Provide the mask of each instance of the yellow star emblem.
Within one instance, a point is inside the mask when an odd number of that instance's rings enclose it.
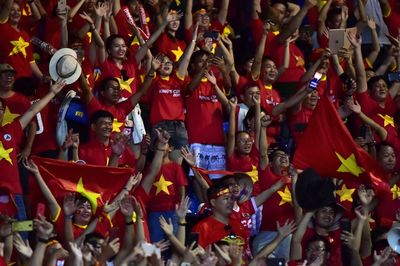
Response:
[[[176,50],[171,50],[171,51],[175,56],[175,62],[179,61],[179,60],[181,57],[183,53],[182,49],[181,49],[179,45]]]
[[[119,122],[116,118],[114,118],[113,123],[113,127],[112,131],[115,132],[121,132],[120,127],[124,124],[123,122]]]
[[[305,61],[304,61],[303,57],[294,55],[294,56],[296,60],[296,67],[299,66],[303,67],[305,65]]]
[[[13,165],[12,158],[11,160],[10,154],[13,150],[13,148],[10,148],[6,150],[5,149],[2,142],[0,140],[0,161],[4,159],[10,163],[12,165]]]
[[[137,36],[135,36],[132,41],[131,44],[131,46],[137,45],[140,46],[140,44],[139,40]],[[128,35],[131,36],[133,35]]]
[[[400,186],[399,188],[396,184],[391,188],[392,196],[393,200],[400,198]]]
[[[166,181],[162,173],[159,181],[156,182],[152,185],[154,186],[158,189],[156,191],[156,195],[157,195],[162,191],[169,195],[170,194],[168,188],[169,186],[173,184],[171,181]]]
[[[130,93],[132,93],[132,89],[131,89],[130,85],[134,79],[135,78],[129,78],[128,80],[124,80],[121,78],[117,78],[117,79],[119,82],[121,89],[121,90],[125,90],[129,92]]]
[[[385,115],[379,114],[377,115],[382,118],[384,121],[384,127],[388,126],[386,125],[392,125],[390,126],[395,127],[394,124],[394,122],[393,117],[390,116],[386,114]]]
[[[95,192],[89,191],[84,188],[82,177],[81,176],[76,187],[76,191],[86,198],[88,199],[88,200],[91,204],[92,208],[92,212],[95,213],[97,208],[97,199],[100,198],[100,194]]]
[[[279,206],[283,205],[283,204],[287,203],[291,204],[292,202],[292,196],[290,191],[288,187],[289,186],[285,186],[285,187],[284,191],[277,191],[277,193],[281,196],[281,200],[279,204]]]
[[[254,183],[258,181],[258,171],[256,166],[254,165],[252,165],[252,170],[245,173],[248,174],[250,176],[253,182]]]
[[[181,5],[181,1],[179,0],[175,0],[176,5],[179,6]]]
[[[364,169],[361,167],[357,165],[356,159],[354,153],[353,153],[348,157],[345,160],[339,153],[335,152],[336,156],[337,156],[341,163],[340,167],[335,171],[345,173],[347,172],[352,174],[358,177],[360,174],[364,172]]]
[[[355,189],[348,189],[346,186],[346,184],[343,184],[340,190],[336,190],[336,194],[340,196],[340,202],[346,201],[346,200],[351,202],[353,201],[352,196],[353,192],[354,194]]]
[[[29,42],[25,42],[25,41],[22,37],[18,37],[20,38],[16,41],[10,41],[10,43],[14,46],[12,50],[9,55],[10,56],[11,56],[18,53],[22,53],[25,59],[27,55],[26,50],[26,49],[29,45]]]
[[[13,113],[11,113],[11,112],[7,106],[5,108],[2,124],[2,126],[4,126],[11,123],[13,121],[18,117],[19,117],[19,114]]]

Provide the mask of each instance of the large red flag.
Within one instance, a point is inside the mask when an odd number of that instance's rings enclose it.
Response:
[[[69,192],[75,192],[80,194],[88,199],[94,208],[93,212],[95,212],[96,208],[103,206],[106,201],[111,199],[121,191],[133,173],[133,169],[127,168],[118,168],[80,164],[51,159],[37,157],[33,157],[33,161],[38,165],[41,174],[44,180],[59,203],[63,203],[63,197]]]
[[[390,191],[388,184],[381,179],[385,176],[384,171],[375,159],[374,159],[365,151],[355,143],[352,137],[343,123],[336,110],[328,98],[323,96],[319,101],[318,105],[314,111],[309,123],[299,143],[294,156],[293,162],[296,167],[300,169],[304,169],[310,167],[314,168],[321,176],[346,179],[353,182],[368,184],[372,184],[377,192],[381,192]]]

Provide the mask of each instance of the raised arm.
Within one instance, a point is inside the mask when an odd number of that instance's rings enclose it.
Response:
[[[299,28],[301,24],[309,9],[310,9],[317,4],[317,0],[306,0],[303,7],[300,10],[290,21],[282,30],[278,37],[280,42],[283,43]]]
[[[216,77],[214,75],[212,71],[208,72],[207,70],[205,73],[205,76],[212,85],[218,99],[227,112],[230,112],[231,104],[230,106],[229,101],[225,95],[219,87],[217,83]]]
[[[367,23],[368,27],[371,31],[372,46],[372,50],[371,51],[366,59],[370,65],[373,65],[377,58],[380,52],[380,47],[379,38],[376,29],[376,24],[374,20],[370,18],[368,18]]]
[[[352,45],[354,49],[355,57],[355,62],[356,74],[357,78],[358,90],[357,88],[358,93],[362,93],[367,91],[367,83],[366,74],[364,66],[362,53],[361,50],[361,42],[362,44],[361,36],[357,36],[352,33],[348,33],[348,38]]]
[[[56,219],[59,214],[60,214],[61,208],[59,204],[57,202],[54,196],[47,185],[43,179],[37,166],[32,160],[23,160],[23,164],[25,168],[31,172],[34,176],[39,187],[46,201],[49,208],[50,214],[50,219],[52,220]]]
[[[158,142],[156,145],[155,152],[152,163],[151,163],[149,172],[148,173],[144,178],[141,184],[144,190],[147,194],[150,193],[151,188],[154,182],[154,180],[156,176],[159,172],[160,171],[163,159],[164,153],[166,151],[168,142],[170,137],[167,131],[163,130],[161,131],[157,129],[156,128]]]
[[[327,17],[328,12],[331,6],[333,0],[328,0],[319,12],[318,23],[318,34],[319,36],[323,35],[324,30],[325,32],[326,27],[325,25]]]
[[[82,6],[86,1],[87,0],[81,0],[77,2],[76,5],[71,8],[69,14],[68,13],[69,20],[72,20],[73,18],[79,11]]]
[[[32,266],[43,265],[43,262],[47,245],[49,241],[50,236],[53,234],[53,226],[50,222],[46,221],[44,217],[40,217],[39,219],[34,219],[33,224],[34,229],[36,232],[38,239],[35,249],[33,252],[33,254],[28,263],[28,266]]]
[[[221,25],[225,25],[228,12],[229,4],[230,0],[222,0],[222,3],[221,3],[218,15],[218,19],[221,24]]]
[[[179,66],[177,72],[177,74],[179,78],[183,78],[187,75],[187,71],[190,61],[190,59],[193,53],[194,49],[196,45],[199,24],[196,24],[195,28],[192,35],[192,39],[191,43],[187,47],[180,61]]]
[[[236,109],[237,107],[236,102],[228,101],[230,106],[229,115],[229,128],[227,136],[226,152],[226,156],[227,158],[231,157],[234,153],[235,149],[236,126]]]
[[[2,5],[0,9],[0,24],[3,24],[7,22],[9,17],[9,15],[12,5],[14,1],[15,0],[5,0]]]
[[[260,75],[262,63],[265,47],[265,45],[268,33],[270,29],[270,24],[266,22],[264,22],[263,26],[263,30],[261,40],[257,48],[253,63],[251,69],[251,76],[253,80],[258,80]]]
[[[306,231],[308,223],[309,223],[314,213],[315,212],[306,212],[298,225],[297,229],[293,235],[292,237],[290,251],[290,260],[298,260],[302,258],[302,247],[301,242]]]
[[[260,2],[262,1],[258,0],[253,0],[252,3],[251,17],[254,21],[255,20],[259,19],[259,15],[261,12],[261,6]]]
[[[255,197],[254,196],[254,200],[258,208],[260,206],[277,191],[284,185],[282,181],[280,180],[277,181],[277,182],[273,184],[270,188],[266,189],[259,194]]]
[[[292,96],[288,99],[286,101],[282,102],[273,108],[272,113],[273,116],[277,116],[283,114],[288,110],[291,108],[296,106],[302,103],[303,101],[311,91],[307,88],[303,87],[303,88],[299,90]]]
[[[267,132],[267,128],[271,123],[272,121],[270,116],[266,115],[261,118],[260,136],[259,134],[260,141],[259,139],[259,146],[260,158],[259,163],[260,169],[265,170],[269,164],[268,151],[267,135],[266,130]]]
[[[63,80],[59,79],[55,83],[51,85],[49,93],[48,93],[41,99],[30,106],[30,107],[19,119],[20,124],[23,129],[27,126],[33,117],[44,108],[57,93],[60,92],[65,85],[65,83]]]
[[[184,20],[184,28],[187,30],[191,28],[193,24],[193,16],[192,12],[193,6],[193,0],[187,0],[186,2],[186,6]]]

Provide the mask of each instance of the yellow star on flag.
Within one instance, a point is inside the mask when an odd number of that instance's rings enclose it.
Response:
[[[392,196],[393,200],[400,198],[400,186],[399,188],[396,184],[391,188]]]
[[[291,204],[292,202],[292,196],[290,191],[287,185],[284,190],[285,191],[277,191],[277,193],[281,196],[281,200],[279,204],[279,206],[283,205],[283,204],[287,203]]]
[[[95,192],[89,191],[84,188],[82,177],[81,176],[76,187],[76,191],[86,198],[88,199],[88,200],[91,204],[92,208],[92,212],[95,213],[97,208],[97,199],[100,198],[100,194]]]
[[[6,150],[5,149],[2,142],[0,140],[0,161],[4,159],[10,163],[12,165],[13,165],[12,158],[11,160],[10,154],[13,150],[13,148],[10,148]]]
[[[4,126],[11,123],[13,121],[18,117],[19,117],[19,114],[13,113],[11,113],[11,112],[7,106],[5,108],[3,117],[2,126]]]
[[[181,49],[179,45],[176,50],[171,50],[171,51],[175,56],[175,62],[179,61],[179,60],[181,57],[183,53],[182,49]]]
[[[121,131],[120,127],[124,124],[123,122],[119,122],[116,118],[114,118],[113,123],[113,127],[112,131],[115,132],[121,132]]]
[[[12,50],[9,55],[10,56],[11,56],[18,53],[22,53],[25,59],[27,55],[26,50],[26,49],[29,45],[29,42],[25,42],[25,41],[22,37],[18,37],[20,38],[16,41],[10,41],[10,43],[14,46]]]
[[[354,194],[355,189],[348,189],[346,186],[346,184],[343,184],[340,190],[336,190],[336,194],[340,196],[340,202],[346,201],[346,200],[351,202],[353,201],[352,196],[353,192]]]
[[[121,78],[117,78],[117,79],[119,82],[121,89],[121,90],[125,90],[129,92],[129,93],[133,93],[132,92],[130,85],[134,79],[135,78],[130,78],[127,80],[126,81]]]
[[[301,67],[305,65],[305,61],[304,61],[303,57],[294,55],[294,56],[296,60],[296,67],[298,66],[302,66]]]
[[[340,167],[335,171],[345,173],[347,172],[352,174],[358,177],[360,174],[364,172],[364,169],[361,167],[357,165],[356,159],[354,153],[353,153],[348,157],[345,160],[339,153],[335,152],[336,156],[337,156],[341,163]]]
[[[386,114],[385,115],[379,114],[377,115],[382,118],[384,121],[384,127],[388,126],[386,125],[392,125],[390,126],[395,127],[394,124],[394,122],[393,117],[390,116]]]
[[[162,173],[159,181],[156,182],[152,185],[154,186],[158,189],[156,191],[156,195],[157,195],[162,191],[169,195],[170,194],[168,188],[169,186],[173,184],[171,181],[166,181]]]
[[[181,1],[179,0],[175,0],[176,5],[179,6],[181,5]]]

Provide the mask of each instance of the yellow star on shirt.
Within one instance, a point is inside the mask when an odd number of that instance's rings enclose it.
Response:
[[[340,190],[336,190],[336,194],[340,196],[340,202],[346,201],[346,200],[351,202],[353,201],[352,196],[353,192],[354,194],[355,189],[348,189],[346,186],[346,184],[343,184]]]
[[[139,40],[137,36],[135,36],[132,41],[130,45],[132,46],[136,45],[140,46],[140,44]],[[131,36],[133,35],[128,35]]]
[[[169,195],[170,193],[168,189],[169,186],[173,184],[171,181],[166,181],[163,175],[162,173],[159,181],[158,181],[152,184],[157,188],[156,192],[156,196],[157,195],[162,191]]]
[[[20,38],[16,41],[10,41],[10,43],[14,46],[12,50],[9,55],[10,56],[11,56],[18,53],[22,53],[25,59],[27,55],[26,50],[26,49],[29,45],[29,42],[25,42],[25,41],[22,37],[18,37]]]
[[[175,0],[176,5],[179,6],[181,5],[181,1],[179,0]]]
[[[92,208],[92,212],[95,213],[97,208],[97,199],[100,198],[100,194],[95,192],[89,191],[84,188],[82,177],[81,176],[76,187],[76,191],[86,198],[88,199],[88,200],[91,204]]]
[[[13,121],[19,116],[19,114],[13,113],[12,114],[8,107],[5,107],[4,115],[3,117],[2,126],[4,126],[11,123]]]
[[[357,165],[356,159],[354,153],[353,153],[348,157],[345,160],[339,153],[335,152],[336,156],[337,156],[341,163],[340,167],[335,171],[345,173],[347,172],[352,174],[358,177],[360,174],[364,172],[364,169],[361,167]]]
[[[115,118],[114,118],[113,123],[112,127],[113,125],[112,131],[115,132],[121,132],[121,131],[120,127],[125,123],[121,122],[120,122]]]
[[[393,200],[400,198],[400,186],[399,188],[396,184],[391,188],[392,196]]]
[[[384,127],[388,126],[386,125],[392,125],[390,126],[395,127],[394,124],[394,122],[393,117],[390,116],[386,114],[385,115],[379,114],[377,115],[382,118],[384,121]]]
[[[291,204],[292,202],[292,196],[290,191],[287,185],[284,190],[285,191],[277,191],[277,193],[281,196],[281,200],[279,204],[279,206],[283,205],[283,204],[287,203]]]
[[[10,154],[13,150],[13,148],[10,148],[6,150],[5,149],[2,142],[0,140],[0,161],[4,159],[10,163],[12,165],[13,165],[12,158],[11,160]]]
[[[117,79],[119,82],[121,90],[125,90],[129,92],[130,93],[132,93],[132,89],[131,89],[130,85],[134,79],[135,78],[129,78],[128,80],[124,80],[121,78],[117,78]]]
[[[179,61],[179,60],[183,53],[182,49],[178,46],[176,50],[171,50],[171,51],[175,56],[175,62]]]
[[[299,66],[303,67],[305,65],[305,61],[304,61],[303,57],[294,55],[294,56],[296,60],[296,67]]]

